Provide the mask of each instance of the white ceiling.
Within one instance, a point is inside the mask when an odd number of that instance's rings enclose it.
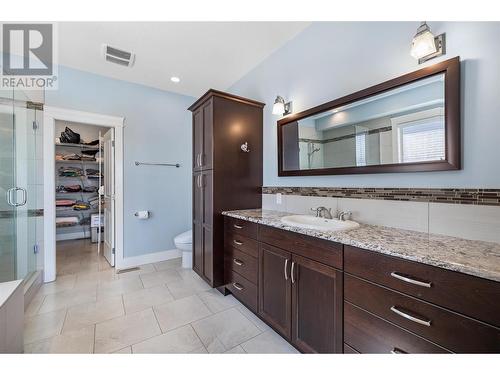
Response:
[[[256,66],[273,52],[308,26],[307,22],[90,22],[63,22],[58,24],[58,56],[59,64],[102,75],[192,96],[199,96],[210,88],[225,90]],[[101,54],[101,47],[103,43],[135,53],[136,57],[134,66],[130,68],[106,62]],[[182,81],[176,84],[170,81],[171,76],[178,76]]]

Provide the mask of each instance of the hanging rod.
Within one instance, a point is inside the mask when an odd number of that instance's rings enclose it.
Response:
[[[141,162],[135,161],[135,165],[137,166],[144,165],[161,166],[169,166],[179,168],[180,166],[180,164],[162,163],[153,163]]]

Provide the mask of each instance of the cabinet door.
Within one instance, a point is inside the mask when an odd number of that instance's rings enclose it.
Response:
[[[203,265],[204,263],[203,274],[210,282],[213,282],[213,232],[212,228],[213,220],[213,175],[212,171],[203,171],[201,181],[203,193]]]
[[[259,273],[259,313],[264,320],[288,339],[291,337],[291,290],[290,275],[291,255],[289,252],[261,243],[259,250],[259,258],[260,262]]]
[[[203,275],[203,213],[204,212],[203,201],[202,174],[200,173],[194,173],[193,176],[193,269]]]
[[[212,169],[213,149],[213,111],[212,100],[210,100],[202,106],[203,116],[203,146],[202,150],[201,163],[202,169]]]
[[[196,171],[201,170],[202,165],[203,145],[204,134],[203,121],[203,110],[204,109],[200,108],[193,113],[193,170]]]
[[[292,343],[304,352],[315,353],[342,353],[342,323],[343,319],[342,312],[343,305],[342,284],[342,273],[335,269],[303,257],[293,255],[290,275],[292,288]]]

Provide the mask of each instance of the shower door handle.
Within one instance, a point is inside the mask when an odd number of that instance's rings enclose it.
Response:
[[[7,190],[7,203],[12,206],[14,207],[18,207],[23,206],[27,203],[27,192],[24,188],[16,187],[15,188],[11,188]],[[23,193],[23,197],[21,203],[17,203],[17,192],[20,191]],[[15,194],[15,200],[12,199],[12,195],[13,191]]]

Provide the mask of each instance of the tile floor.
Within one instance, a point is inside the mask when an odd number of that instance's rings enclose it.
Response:
[[[141,266],[139,270],[117,275],[103,257],[97,255],[96,247],[87,240],[59,242],[57,250],[57,280],[52,283],[44,284],[25,312],[25,353],[119,353],[123,354],[140,353],[297,353],[296,350],[232,296],[223,296],[217,291],[211,288],[191,270],[181,268],[181,261],[177,259]]]

